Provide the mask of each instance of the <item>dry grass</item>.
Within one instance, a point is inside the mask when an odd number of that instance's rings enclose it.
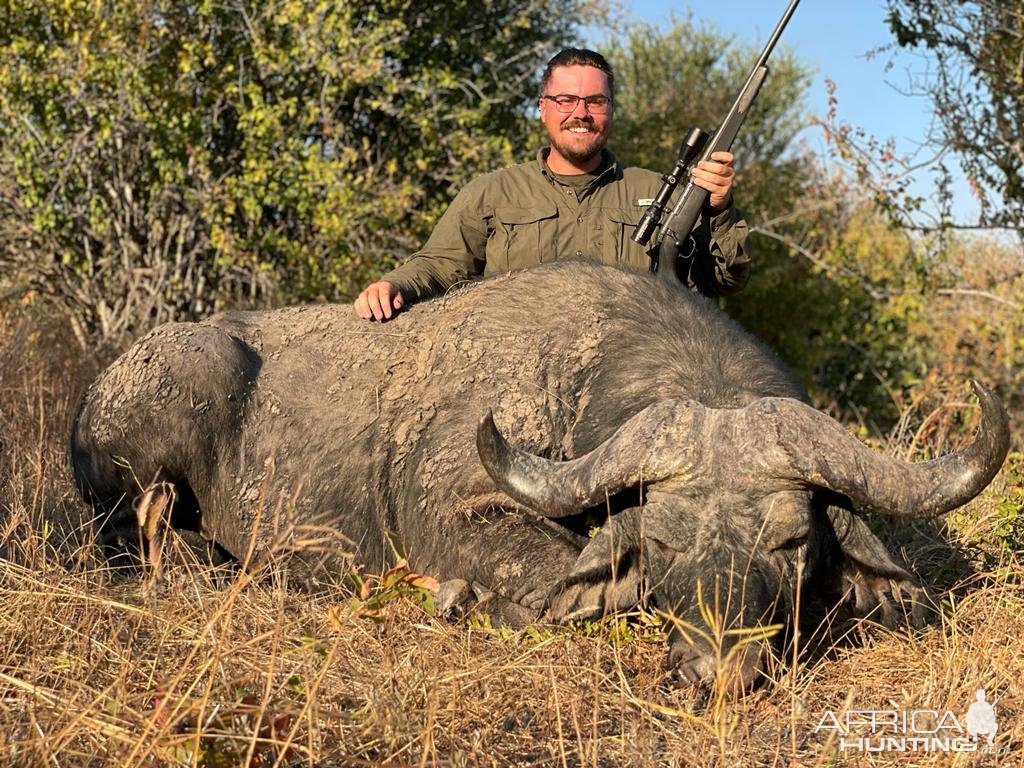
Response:
[[[662,668],[664,648],[660,643],[614,640],[614,632],[499,635],[430,617],[408,598],[385,603],[381,624],[357,616],[347,590],[310,594],[289,588],[279,576],[237,577],[189,563],[185,550],[160,584],[147,574],[113,575],[93,559],[86,534],[70,524],[81,512],[66,471],[64,444],[70,413],[89,375],[54,335],[8,334],[0,351],[0,595],[0,764],[32,766],[133,765],[486,765],[661,766],[1024,765],[1024,568],[1010,557],[997,573],[972,571],[970,552],[952,569],[941,569],[951,552],[930,526],[892,531],[922,572],[952,586],[943,617],[915,636],[861,626],[854,641],[831,647],[820,660],[782,666],[777,679],[745,697],[669,688]],[[961,720],[979,685],[998,701],[998,754],[962,755],[840,752],[835,733],[814,731],[825,711],[908,709],[952,710]],[[967,513],[971,538],[980,538],[998,522],[994,509],[1002,487],[982,498]]]

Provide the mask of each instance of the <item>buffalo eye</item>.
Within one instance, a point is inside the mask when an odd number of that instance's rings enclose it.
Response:
[[[670,559],[679,554],[680,550],[653,536],[646,536],[645,541],[649,550],[665,558]]]
[[[773,547],[773,551],[783,551],[794,550],[805,545],[808,539],[808,534],[806,531],[801,534],[786,539],[779,544]]]

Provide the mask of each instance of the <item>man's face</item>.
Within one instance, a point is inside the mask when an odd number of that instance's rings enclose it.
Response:
[[[539,104],[541,118],[547,132],[553,151],[575,167],[585,167],[594,162],[606,143],[612,126],[612,109],[610,104],[605,114],[595,114],[588,109],[582,100],[578,102],[574,110],[569,113],[561,113],[554,102],[541,98]],[[557,67],[553,70],[544,95],[553,96],[565,94],[583,97],[601,95],[611,98],[611,93],[605,73],[595,67],[579,65]]]

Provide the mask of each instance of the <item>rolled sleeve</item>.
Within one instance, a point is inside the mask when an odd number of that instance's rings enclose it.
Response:
[[[407,300],[416,301],[442,294],[452,286],[482,273],[483,269],[490,217],[485,200],[486,187],[482,178],[469,183],[456,197],[438,222],[423,248],[411,256],[408,261],[380,278],[397,286]]]
[[[728,208],[710,217],[704,214],[693,234],[698,246],[698,254],[689,261],[689,268],[684,280],[690,287],[709,297],[729,296],[743,289],[750,277],[750,256],[747,243],[748,226],[731,203]]]
[[[725,210],[711,217],[710,224],[711,234],[710,251],[714,261],[715,285],[715,293],[724,296],[738,292],[747,284],[750,274],[751,257],[748,243],[749,229],[746,221],[742,219],[734,205],[730,204]]]

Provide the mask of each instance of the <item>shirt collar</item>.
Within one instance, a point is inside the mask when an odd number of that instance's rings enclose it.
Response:
[[[611,151],[606,148],[602,149],[604,169],[597,176],[597,180],[603,180],[608,176],[614,174],[618,165],[617,161]],[[541,174],[546,178],[553,181],[553,178],[549,169],[546,164],[546,160],[550,152],[550,147],[546,146],[537,151],[537,161]]]

